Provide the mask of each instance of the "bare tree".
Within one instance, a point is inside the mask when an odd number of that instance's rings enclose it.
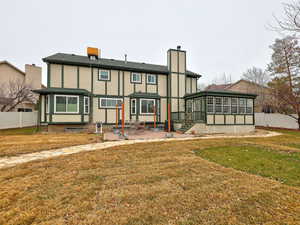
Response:
[[[300,70],[300,48],[298,45],[298,40],[293,36],[289,36],[282,39],[276,39],[274,44],[270,47],[273,51],[272,58],[272,62],[268,65],[268,69],[271,73],[273,79],[270,83],[271,88],[272,86],[274,96],[275,96],[277,108],[283,109],[283,105],[287,114],[288,112],[290,116],[297,120],[300,130],[300,78],[299,74]],[[296,117],[290,114],[292,113],[290,112],[298,114]]]
[[[230,74],[223,73],[222,75],[216,77],[212,80],[212,84],[231,84],[232,82],[232,78]]]
[[[293,1],[290,3],[283,3],[283,10],[284,16],[281,18],[274,16],[276,23],[276,25],[275,26],[271,26],[271,28],[277,31],[281,31],[296,32],[300,32],[300,1]]]
[[[16,80],[12,81],[10,81],[7,83],[2,84],[0,87],[0,98],[6,100],[1,103],[0,111],[3,112],[8,112],[13,110],[19,104],[28,102],[31,103],[36,103],[37,101],[37,95],[32,92],[31,90],[31,86],[26,84],[25,83],[24,81]]]
[[[243,72],[242,79],[247,80],[254,83],[262,86],[266,86],[267,84],[270,80],[270,75],[265,71],[261,69],[256,67],[253,67],[249,69],[244,73]]]

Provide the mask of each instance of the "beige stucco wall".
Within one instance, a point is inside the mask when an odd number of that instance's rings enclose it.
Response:
[[[245,120],[244,122],[244,115],[236,115],[236,124],[244,124]]]
[[[171,99],[171,111],[173,112],[177,112],[178,110],[178,99]]]
[[[53,114],[52,117],[52,122],[81,122],[81,115],[75,114],[77,115],[65,115]]]
[[[77,67],[75,66],[70,66],[64,65],[64,88],[77,88]]]
[[[18,81],[23,82],[24,80],[24,74],[14,69],[10,66],[6,64],[0,64],[0,84],[8,83],[10,81]]]
[[[224,117],[226,117],[225,121],[226,119],[226,124],[234,124],[234,115],[227,115]]]
[[[41,88],[42,80],[41,82],[42,76],[42,68],[37,66],[33,65],[26,64],[25,67],[25,83],[31,87],[33,89],[39,89]]]
[[[224,119],[224,115],[215,115],[215,124],[224,124],[225,123]]]
[[[105,110],[103,109],[99,109],[98,106],[99,102],[99,98],[95,97],[94,99],[93,97],[93,121],[94,123],[99,122],[105,122]]]
[[[85,89],[89,91],[91,91],[91,68],[85,67],[79,67],[79,86],[81,89]]]
[[[181,73],[185,73],[186,69],[186,64],[185,66],[186,61],[185,56],[186,58],[186,53],[181,51],[179,53],[179,72]]]
[[[116,70],[111,70],[110,75],[110,79],[112,79],[108,82],[107,83],[107,94],[110,95],[118,95],[118,71]]]
[[[186,93],[188,94],[192,93],[191,85],[191,81],[192,82],[190,77],[187,77],[186,80]]]
[[[54,64],[50,64],[50,74],[51,72],[50,79],[50,86],[53,87],[62,87],[61,83],[62,77],[61,78],[62,70],[62,65]]]
[[[143,83],[137,83],[135,84],[136,90],[136,92],[145,92],[146,77],[146,74],[144,73],[139,73],[141,74],[142,82]]]
[[[246,115],[245,119],[245,123],[248,124],[253,124],[253,116],[251,115]]]
[[[177,51],[171,50],[170,51],[169,49],[168,54],[171,54],[171,72],[178,72],[178,64],[177,55]]]
[[[178,74],[172,73],[171,74],[171,84],[172,82],[171,93],[172,97],[178,97]]]
[[[41,121],[45,121],[45,97],[43,94],[41,97]]]
[[[179,75],[179,97],[183,97],[185,94],[185,75]]]
[[[84,115],[84,122],[89,122],[89,115]]]
[[[167,118],[167,100],[168,99],[164,98],[162,99],[161,100],[161,121],[164,122]]]
[[[214,122],[214,116],[212,115],[207,115],[207,124],[213,124]]]
[[[130,78],[131,74],[130,72],[124,72],[124,85],[125,89],[124,92],[125,96],[127,96],[132,93],[133,93],[134,89],[134,85],[130,82]]]
[[[167,96],[167,76],[165,75],[158,75],[158,94],[161,96],[165,96],[163,97]]]

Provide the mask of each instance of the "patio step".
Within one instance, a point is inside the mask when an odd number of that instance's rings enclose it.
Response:
[[[179,132],[184,133],[194,126],[195,123],[193,122],[188,122],[186,123],[185,121],[180,129],[178,129]]]

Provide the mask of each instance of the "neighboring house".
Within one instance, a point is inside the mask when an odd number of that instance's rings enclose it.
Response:
[[[163,124],[168,118],[168,105],[170,105],[171,116],[176,128],[180,128],[184,131],[191,131],[191,126],[195,130],[201,132],[215,132],[215,129],[226,132],[245,132],[254,130],[253,103],[256,95],[230,92],[197,92],[197,80],[202,76],[186,69],[186,53],[178,45],[177,49],[169,49],[167,53],[167,65],[160,65],[132,62],[125,60],[108,59],[100,57],[98,49],[88,48],[88,56],[58,53],[42,59],[48,65],[47,79],[47,89],[34,90],[41,95],[40,115],[41,123],[48,126],[49,130],[62,130],[67,127],[83,127],[100,121],[107,126],[116,124],[116,109],[120,110],[120,104],[124,103],[126,121],[143,121],[149,124],[154,123],[154,112],[156,112],[157,123]],[[119,111],[118,120],[122,119]]]
[[[239,92],[256,94],[257,96],[256,100],[255,101],[255,107],[254,111],[257,112],[263,112],[270,113],[275,112],[274,108],[272,107],[274,99],[272,97],[270,89],[268,87],[257,84],[253,82],[242,79],[234,83],[217,85],[215,84],[209,85],[205,90],[209,91],[214,90],[221,90],[234,91]]]
[[[0,87],[3,88],[8,88],[10,82],[17,84],[23,84],[23,83],[29,86],[33,89],[39,89],[43,87],[41,83],[41,67],[26,64],[25,67],[25,72],[19,69],[7,61],[0,61]],[[26,101],[14,107],[13,111],[33,111],[37,109],[36,104],[31,102]],[[0,108],[2,104],[7,104],[10,100],[11,99],[5,97],[0,97]]]

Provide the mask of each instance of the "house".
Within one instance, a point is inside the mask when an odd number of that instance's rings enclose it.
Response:
[[[84,127],[101,121],[106,126],[114,125],[120,119],[120,104],[124,103],[126,121],[143,121],[149,124],[154,124],[154,111],[156,115],[156,122],[162,124],[169,119],[168,106],[170,106],[171,118],[174,122],[175,128],[190,132],[192,127],[197,131],[197,123],[205,125],[199,132],[214,131],[209,126],[229,132],[238,131],[249,131],[254,129],[253,105],[256,95],[230,92],[197,92],[197,82],[201,75],[186,69],[186,53],[179,45],[176,49],[168,49],[167,54],[167,65],[158,65],[145,63],[131,62],[126,60],[121,60],[102,58],[98,49],[88,47],[87,56],[59,53],[47,57],[43,59],[47,66],[47,89],[34,90],[41,95],[40,116],[42,125],[48,125],[48,130],[62,130],[68,127]]]
[[[257,95],[257,97],[255,101],[254,112],[261,112],[270,113],[275,112],[275,108],[271,106],[274,104],[272,104],[274,100],[271,93],[271,91],[268,87],[246,80],[242,79],[234,83],[226,84],[218,84],[220,85],[214,84],[210,85],[204,90],[208,91],[212,90],[216,91],[217,90],[225,91],[223,90],[232,91],[255,94]]]
[[[0,85],[1,91],[6,92],[6,88],[12,87],[10,83],[13,83],[13,85],[21,85],[25,84],[32,89],[39,89],[43,87],[41,81],[41,67],[35,66],[33,63],[32,65],[26,64],[25,67],[25,72],[19,69],[7,61],[0,61]],[[33,111],[37,109],[36,102],[24,101],[16,106],[12,111]],[[0,107],[11,102],[11,99],[4,94],[4,96],[0,96]]]

